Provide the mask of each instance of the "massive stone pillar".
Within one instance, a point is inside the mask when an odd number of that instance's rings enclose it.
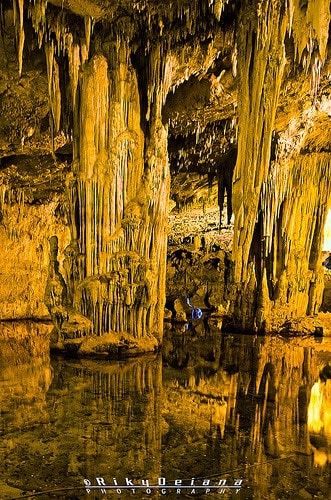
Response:
[[[328,2],[321,2],[319,16],[316,15],[314,1],[302,6],[296,0],[288,4],[280,0],[272,2],[266,0],[261,2],[243,2],[240,15],[238,37],[238,71],[239,83],[238,106],[239,122],[238,157],[233,179],[233,202],[235,217],[233,260],[233,284],[232,311],[238,326],[247,329],[266,331],[279,327],[286,320],[318,312],[323,289],[320,253],[325,218],[330,196],[330,174],[328,154],[303,155],[301,150],[304,145],[304,134],[296,132],[298,141],[293,140],[290,148],[271,162],[271,144],[276,125],[277,108],[285,66],[285,37],[293,35],[294,57],[305,65],[307,73],[311,75],[311,93],[316,96],[319,75],[325,55],[325,28],[329,21]],[[302,114],[303,122],[297,126],[307,134],[310,128],[303,123],[316,112],[313,105],[310,113]]]
[[[324,287],[321,252],[324,229],[331,191],[330,155],[326,153],[314,153],[297,155],[287,166],[286,183],[283,175],[285,170],[278,164],[274,165],[275,172],[270,174],[264,190],[265,208],[263,212],[265,223],[263,230],[265,235],[266,255],[265,263],[266,277],[268,282],[267,295],[275,309],[267,312],[277,327],[286,319],[297,318],[318,313],[322,301],[323,285]]]
[[[79,94],[78,113],[76,119],[74,158],[74,171],[69,182],[71,212],[72,244],[75,253],[71,263],[67,262],[67,274],[68,288],[72,291],[73,307],[91,320],[97,336],[111,331],[128,333],[139,340],[152,333],[159,341],[162,337],[165,284],[167,207],[169,192],[169,178],[167,154],[167,135],[161,120],[160,89],[156,78],[155,99],[150,109],[147,131],[142,130],[143,117],[141,110],[137,74],[130,61],[129,44],[125,41],[108,41],[99,53],[83,66]]]
[[[270,147],[277,105],[285,62],[285,55],[283,42],[286,28],[286,20],[281,2],[244,2],[242,6],[238,42],[238,74],[240,91],[238,96],[239,129],[237,162],[233,180],[233,205],[235,216],[234,245],[233,249],[234,265],[234,281],[236,289],[236,297],[235,314],[240,315],[241,325],[245,328],[251,326],[254,321],[256,312],[255,304],[257,292],[261,294],[263,266],[260,256],[262,249],[260,235],[255,234],[258,223],[260,195],[262,184],[267,178],[270,159]],[[256,244],[261,248],[255,249]]]

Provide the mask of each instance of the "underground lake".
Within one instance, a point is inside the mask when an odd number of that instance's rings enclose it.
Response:
[[[288,499],[331,498],[331,338],[265,336],[222,333],[215,319],[186,325],[166,326],[162,352],[134,358],[113,360],[76,359],[50,355],[48,347],[50,325],[24,322],[2,323],[0,366],[1,401],[0,424],[0,464],[1,470],[0,497],[5,500],[23,499],[58,499],[145,498],[151,497],[188,498]]]

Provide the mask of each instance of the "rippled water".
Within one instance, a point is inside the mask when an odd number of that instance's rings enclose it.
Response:
[[[320,341],[221,334],[216,326],[205,329],[201,323],[194,329],[166,330],[162,354],[121,361],[74,360],[48,356],[48,326],[25,324],[9,324],[1,328],[0,381],[1,389],[0,434],[0,498],[72,499],[143,498],[153,497],[184,498],[292,499],[331,498],[331,379],[331,338]],[[103,483],[113,488],[102,487]]]

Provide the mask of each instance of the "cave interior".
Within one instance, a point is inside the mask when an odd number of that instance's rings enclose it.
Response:
[[[51,318],[54,326],[51,339],[53,347],[81,353],[123,351],[133,353],[155,350],[162,342],[164,318],[184,323],[197,308],[223,318],[226,327],[245,332],[326,333],[331,329],[331,280],[323,263],[324,240],[331,193],[331,72],[329,52],[330,1],[323,0],[172,0],[166,3],[155,0],[4,0],[0,6],[0,237],[0,320]]]

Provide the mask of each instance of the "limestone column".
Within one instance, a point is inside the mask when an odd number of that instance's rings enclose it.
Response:
[[[138,339],[153,333],[158,340],[162,337],[165,282],[167,206],[169,191],[169,178],[167,154],[167,134],[161,120],[161,103],[154,99],[149,118],[148,133],[142,131],[141,123],[145,120],[141,113],[137,74],[131,63],[128,42],[118,40],[104,43],[104,49],[83,66],[79,94],[77,127],[74,133],[77,146],[74,155],[74,172],[69,182],[73,247],[77,247],[76,264],[76,273],[72,273],[73,306],[93,321],[95,333],[99,335],[109,331],[127,332]],[[156,97],[159,93],[158,86],[153,93]]]
[[[239,131],[238,140],[238,158],[234,174],[233,199],[235,218],[233,260],[233,281],[232,312],[239,327],[263,331],[277,329],[285,320],[317,313],[322,300],[323,284],[323,273],[321,265],[321,246],[325,221],[330,199],[330,159],[305,123],[309,115],[303,113],[301,127],[305,128],[308,155],[300,137],[294,138],[294,131],[288,133],[292,140],[292,151],[282,153],[276,161],[270,161],[271,143],[285,63],[285,36],[292,37],[294,52],[292,64],[302,64],[309,79],[312,103],[310,114],[318,120],[318,108],[313,105],[317,97],[320,74],[326,55],[326,41],[330,19],[329,2],[311,0],[303,4],[295,0],[289,2],[264,0],[260,2],[243,2],[240,13],[238,35],[238,85],[240,89],[238,96]]]
[[[271,141],[278,99],[285,63],[284,40],[287,19],[282,1],[271,1],[265,0],[261,2],[255,1],[244,1],[240,12],[238,38],[238,109],[239,134],[238,139],[238,156],[233,181],[233,206],[235,218],[233,254],[234,266],[234,314],[241,327],[250,328],[255,324],[257,305],[257,294],[263,295],[265,278],[261,258],[263,251],[263,243],[259,228],[259,206],[262,183],[267,179],[270,159]]]

